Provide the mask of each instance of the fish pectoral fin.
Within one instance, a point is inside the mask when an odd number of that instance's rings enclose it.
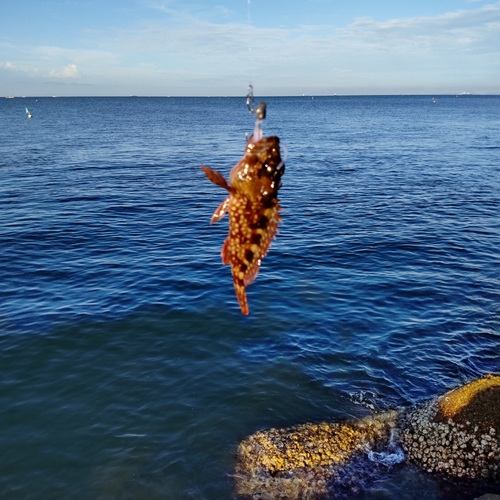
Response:
[[[211,182],[227,190],[227,191],[231,191],[230,187],[225,179],[221,173],[214,169],[205,166],[201,166],[207,177]]]
[[[217,208],[212,216],[210,223],[212,223],[211,224],[220,220],[221,220],[227,211],[229,203],[229,197],[227,197]]]

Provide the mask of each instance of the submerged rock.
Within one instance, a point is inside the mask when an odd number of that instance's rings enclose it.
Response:
[[[489,375],[458,388],[413,409],[387,412],[357,421],[337,423],[306,424],[284,429],[271,429],[255,433],[241,442],[238,448],[235,470],[236,493],[241,497],[256,500],[306,500],[333,497],[351,496],[380,465],[390,465],[386,459],[392,456],[386,450],[402,447],[409,461],[420,466],[427,471],[453,478],[488,479],[500,479],[500,376]],[[391,454],[397,458],[394,463],[404,458],[402,454]]]

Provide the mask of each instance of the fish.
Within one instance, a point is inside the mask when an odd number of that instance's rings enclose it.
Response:
[[[230,264],[236,296],[242,313],[248,316],[249,308],[245,288],[256,279],[261,263],[278,231],[278,225],[281,220],[278,192],[282,185],[281,178],[285,170],[285,165],[280,153],[280,139],[276,136],[260,138],[254,134],[246,144],[244,157],[231,169],[228,182],[220,172],[205,166],[201,167],[210,181],[228,191],[229,194],[216,209],[211,219],[211,223],[219,221],[228,213],[229,223],[229,233],[222,246],[221,255],[223,265]]]

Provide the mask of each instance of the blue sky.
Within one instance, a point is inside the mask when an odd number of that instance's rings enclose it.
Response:
[[[258,95],[345,94],[434,94],[468,92],[500,94],[500,3],[477,0],[307,0],[0,0],[0,95],[222,95],[243,95],[251,81]]]

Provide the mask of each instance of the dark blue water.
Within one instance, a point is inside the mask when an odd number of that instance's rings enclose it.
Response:
[[[240,314],[228,267],[221,265],[219,252],[227,232],[227,219],[210,226],[209,219],[225,193],[206,179],[199,166],[203,163],[226,174],[243,153],[245,133],[254,127],[243,98],[58,98],[0,99],[0,430],[0,499],[231,499],[231,474],[237,442],[258,429],[325,419],[339,420],[421,401],[486,372],[500,372],[500,96],[386,97],[269,98],[264,134],[279,135],[288,152],[282,190],[283,224],[254,284],[248,290],[250,317]],[[362,498],[443,498],[443,493],[433,479],[413,470],[396,470]],[[24,107],[28,106],[34,118],[27,120]]]

